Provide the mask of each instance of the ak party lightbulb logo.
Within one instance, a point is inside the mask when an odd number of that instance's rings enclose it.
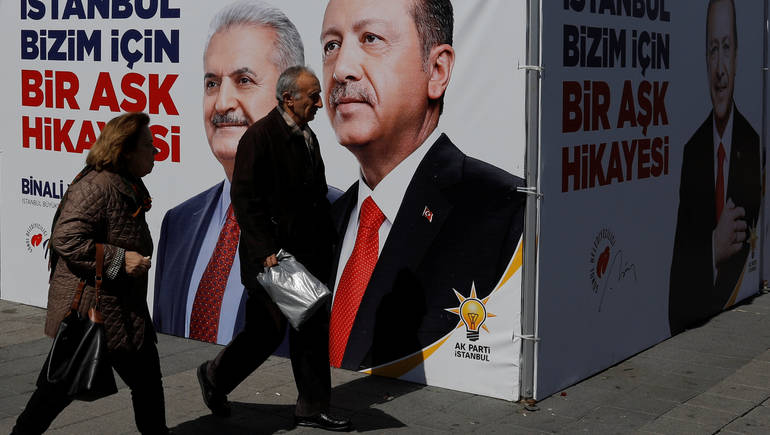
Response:
[[[459,307],[444,309],[460,316],[460,321],[457,326],[459,328],[464,324],[466,329],[467,337],[470,341],[477,341],[479,337],[479,329],[482,329],[488,333],[490,332],[484,324],[487,318],[496,317],[494,314],[488,312],[485,305],[489,299],[491,295],[483,299],[478,298],[475,287],[475,283],[472,283],[471,292],[470,296],[466,298],[454,288],[453,290],[460,303]]]

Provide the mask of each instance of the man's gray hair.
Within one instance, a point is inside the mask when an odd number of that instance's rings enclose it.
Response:
[[[220,10],[211,20],[208,35],[204,47],[204,59],[213,35],[234,26],[243,25],[265,26],[274,29],[276,33],[276,37],[272,60],[278,71],[283,71],[292,65],[304,65],[304,48],[300,34],[295,26],[281,10],[260,0],[242,0],[231,4]]]
[[[287,92],[295,98],[298,98],[299,89],[297,83],[299,77],[303,74],[308,74],[316,77],[314,72],[310,67],[299,65],[295,65],[284,70],[279,77],[276,84],[276,97],[280,105],[283,101],[283,94]]]

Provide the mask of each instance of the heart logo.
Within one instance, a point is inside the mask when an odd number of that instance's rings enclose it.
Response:
[[[609,262],[610,252],[610,247],[605,247],[604,251],[601,253],[597,262],[596,275],[599,278],[601,278],[607,268]]]
[[[31,237],[30,242],[31,244],[36,247],[39,246],[42,241],[43,237],[43,235],[39,233]]]

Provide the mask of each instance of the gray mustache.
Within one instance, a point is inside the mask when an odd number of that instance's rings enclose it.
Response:
[[[230,124],[241,124],[245,126],[249,126],[248,120],[231,112],[223,114],[215,113],[211,118],[211,123],[216,126],[223,123]]]
[[[371,104],[376,103],[376,98],[368,88],[358,83],[351,83],[336,83],[330,92],[329,103],[334,106],[338,105],[340,100],[345,99],[350,99]]]

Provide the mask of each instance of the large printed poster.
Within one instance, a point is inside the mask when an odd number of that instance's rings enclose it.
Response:
[[[216,26],[231,16],[259,17],[265,7],[278,9],[266,15],[284,17],[300,38],[286,39],[289,50],[299,51],[321,80],[325,107],[310,124],[319,141],[340,235],[339,246],[353,245],[360,173],[377,169],[398,190],[374,189],[373,198],[382,204],[390,226],[356,318],[340,366],[511,399],[518,396],[518,346],[523,198],[515,189],[522,184],[524,149],[524,73],[516,67],[524,63],[526,21],[524,1],[464,1],[453,4],[454,39],[444,52],[438,86],[420,88],[409,74],[423,54],[420,46],[400,43],[417,33],[407,2],[358,2],[346,7],[308,0],[233,3],[190,0],[62,1],[26,0],[0,3],[2,46],[3,136],[0,140],[2,155],[2,298],[45,307],[47,292],[47,252],[52,216],[69,182],[82,167],[86,153],[106,121],[125,111],[149,112],[157,154],[154,171],[143,179],[154,199],[147,217],[155,243],[148,301],[158,331],[190,337],[189,321],[201,279],[214,249],[229,201],[229,180],[237,140],[248,125],[265,116],[275,105],[275,79],[284,54],[271,43],[279,32],[257,25]],[[370,160],[352,152],[361,141],[349,132],[369,134],[364,144],[393,142],[430,113],[439,126],[409,164],[399,165],[409,153],[386,153],[388,165],[369,167]],[[213,341],[225,345],[243,327],[246,292],[240,282],[237,254],[223,291]],[[438,99],[435,89],[446,89],[440,116],[426,109],[425,101]],[[337,252],[335,287],[343,272],[347,253]],[[358,110],[387,115],[372,124]],[[376,23],[364,32],[351,23]],[[405,52],[381,47],[408,47]]]
[[[758,133],[761,127],[763,29],[764,5],[760,2],[735,2],[728,0],[688,2],[610,2],[568,0],[543,4],[543,98],[542,173],[543,199],[538,317],[537,397],[543,397],[693,325],[758,291],[759,270],[763,158]]]

